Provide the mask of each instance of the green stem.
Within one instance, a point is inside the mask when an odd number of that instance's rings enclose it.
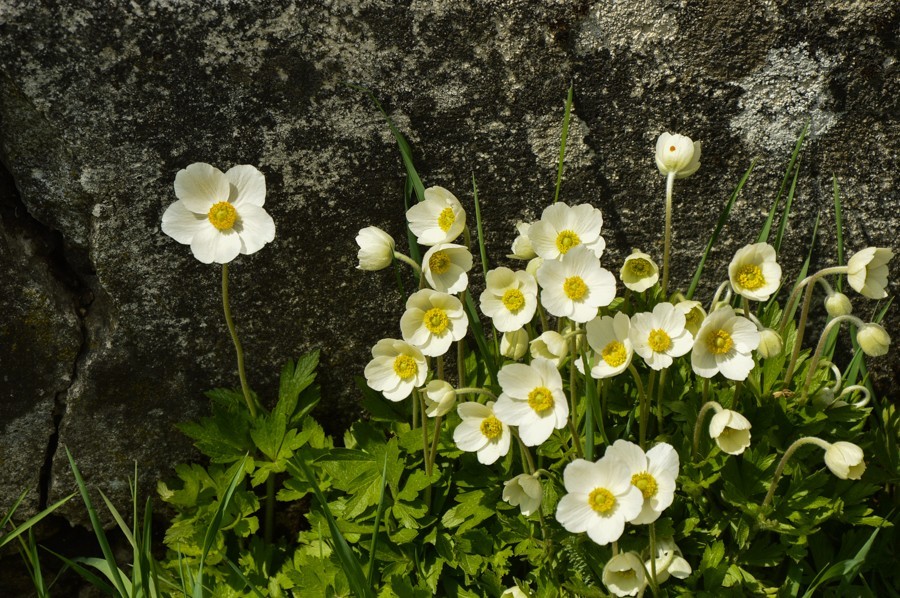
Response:
[[[661,285],[662,295],[663,298],[667,297],[667,293],[669,278],[669,271],[672,223],[672,202],[675,174],[670,172],[667,177],[666,185],[665,219],[664,242],[663,271],[663,276]]]
[[[639,397],[639,445],[644,449],[646,442],[646,427],[647,395],[639,374],[633,364],[629,364],[628,368],[633,378],[638,389]]]
[[[762,504],[762,508],[768,506],[772,500],[779,481],[785,467],[789,459],[797,449],[806,444],[813,444],[827,451],[831,444],[816,437],[804,437],[797,440],[789,446],[777,467],[771,484],[768,492]]]
[[[657,391],[657,435],[662,434],[663,424],[663,402],[664,386],[666,379],[667,369],[663,369],[660,374],[659,385]]]
[[[488,397],[491,399],[496,401],[497,397],[491,392],[485,389],[472,387],[464,387],[455,389],[455,393],[458,395],[463,394],[480,394]]]
[[[418,276],[422,277],[422,270],[421,266],[409,257],[399,252],[394,251],[394,258],[407,264],[411,266]]]
[[[233,321],[230,308],[228,284],[229,278],[229,263],[224,263],[222,270],[222,291],[223,305],[226,323],[230,333],[236,350],[238,371],[242,390],[251,418],[256,418],[257,412],[255,403],[251,395],[247,380],[244,363],[244,356],[240,341]]]
[[[825,347],[829,335],[832,329],[844,321],[851,321],[859,328],[866,324],[860,319],[851,315],[842,315],[834,318],[829,321],[824,328],[821,334],[814,353],[809,365],[808,371],[803,385],[800,403],[802,404],[806,402],[808,395],[809,388]],[[841,379],[838,379],[839,384]]]
[[[272,545],[274,533],[275,505],[276,499],[275,474],[271,473],[266,481],[266,501],[265,520],[264,537],[267,545]]]
[[[656,542],[655,523],[652,521],[649,525],[650,551],[651,558],[650,559],[650,578],[651,588],[658,588],[657,574],[656,559],[657,555],[656,550]]]
[[[711,409],[715,410],[716,414],[724,410],[718,402],[712,401],[704,403],[704,404],[698,414],[695,426],[693,438],[693,448],[692,457],[694,462],[697,462],[699,451],[700,433],[706,413]]]

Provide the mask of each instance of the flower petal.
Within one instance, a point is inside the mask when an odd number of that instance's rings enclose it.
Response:
[[[262,208],[252,204],[244,204],[239,208],[240,222],[238,233],[242,244],[240,253],[245,254],[251,254],[259,250],[266,244],[274,240],[275,234],[275,225],[270,215]]]
[[[179,200],[169,206],[164,213],[162,218],[161,227],[163,232],[174,239],[178,242],[184,244],[191,244],[194,237],[202,228],[205,228],[204,223],[208,224],[208,220],[207,216],[192,212],[186,208],[183,201]]]
[[[177,173],[174,184],[175,193],[178,198],[184,202],[184,206],[189,210],[196,213],[206,215],[212,205],[218,202],[227,201],[229,196],[229,181],[221,171],[207,163],[194,163]]]
[[[258,206],[264,206],[266,187],[264,175],[252,165],[237,165],[228,170],[225,175],[230,184],[229,195],[229,201],[237,207],[248,204]]]

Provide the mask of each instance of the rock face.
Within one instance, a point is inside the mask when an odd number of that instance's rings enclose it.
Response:
[[[490,254],[501,264],[519,220],[534,219],[552,199],[563,101],[570,82],[574,87],[574,112],[561,198],[571,203],[589,201],[603,210],[608,264],[618,264],[633,247],[661,256],[664,182],[653,165],[653,143],[662,130],[686,134],[704,143],[701,171],[676,185],[673,285],[686,285],[724,202],[754,158],[757,163],[707,268],[706,291],[724,277],[733,250],[755,238],[779,187],[796,135],[810,121],[782,263],[787,276],[794,276],[806,255],[816,215],[822,220],[813,250],[813,267],[835,264],[832,174],[843,192],[844,242],[850,252],[871,244],[899,249],[895,231],[900,223],[898,30],[900,7],[894,0],[725,0],[493,0],[350,0],[218,2],[151,0],[94,7],[60,0],[1,0],[0,5],[0,157],[4,169],[0,263],[5,282],[0,304],[0,507],[27,488],[35,489],[24,513],[69,492],[72,482],[63,446],[72,451],[89,483],[98,482],[120,501],[127,495],[127,479],[137,460],[145,487],[191,455],[189,443],[172,425],[204,412],[204,389],[238,384],[233,353],[220,308],[219,267],[203,265],[159,230],[160,215],[172,201],[175,172],[193,162],[257,165],[267,176],[267,208],[278,226],[275,242],[232,263],[232,306],[245,347],[251,384],[264,398],[274,395],[281,361],[314,348],[322,349],[323,417],[335,432],[357,414],[355,384],[377,339],[397,334],[403,299],[389,273],[357,272],[354,237],[362,226],[377,225],[403,240],[403,168],[384,120],[357,84],[371,89],[412,144],[424,184],[448,187],[472,210],[471,179],[477,178]],[[875,383],[885,392],[900,361],[894,354],[876,361]],[[857,313],[870,316],[875,305],[858,299]],[[888,331],[898,330],[895,309],[887,318]],[[79,522],[83,510],[73,503],[68,516]]]

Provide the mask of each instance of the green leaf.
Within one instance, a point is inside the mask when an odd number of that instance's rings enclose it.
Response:
[[[567,95],[567,99],[565,105],[562,127],[556,183],[554,195],[554,205],[558,201],[564,168],[565,149],[568,135],[568,131],[570,120],[571,109],[573,102],[573,84],[570,84]]]

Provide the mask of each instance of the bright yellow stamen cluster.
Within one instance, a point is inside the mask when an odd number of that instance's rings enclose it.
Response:
[[[717,355],[727,354],[732,349],[734,344],[731,335],[725,330],[720,329],[711,332],[707,335],[706,340],[707,347],[710,352]]]
[[[577,276],[573,276],[566,279],[563,285],[563,289],[566,296],[573,301],[578,301],[584,298],[588,291],[588,287],[581,277]]]
[[[704,316],[701,310],[695,307],[694,306],[685,316],[686,322],[686,326],[697,326],[701,323]]]
[[[490,440],[498,439],[502,434],[502,423],[495,417],[492,415],[484,419],[481,424],[480,430],[484,436]]]
[[[643,258],[635,258],[627,261],[627,266],[631,275],[637,278],[643,278],[652,275],[653,271],[651,263],[647,260]]]
[[[446,251],[435,251],[429,259],[429,267],[432,273],[440,275],[446,273],[449,269],[452,262]]]
[[[438,218],[438,225],[445,233],[451,228],[454,223],[456,218],[453,211],[451,207],[447,207],[443,209]]]
[[[601,354],[602,359],[611,367],[617,367],[623,364],[627,358],[627,352],[624,344],[618,341],[611,341],[602,349]]]
[[[415,376],[418,372],[418,366],[414,358],[408,355],[402,354],[396,357],[393,364],[393,369],[398,376],[403,380],[407,380]]]
[[[766,283],[760,267],[754,264],[746,264],[739,269],[736,276],[738,284],[743,288],[753,291],[763,287]]]
[[[670,336],[662,329],[653,329],[648,336],[648,346],[655,352],[665,352],[670,348],[672,344]]]
[[[525,298],[522,292],[517,289],[508,289],[504,294],[501,300],[503,304],[508,310],[514,314],[521,310],[525,305]]]
[[[642,472],[633,475],[631,481],[632,484],[640,490],[645,500],[657,495],[658,485],[654,477],[648,472]]]
[[[223,231],[232,229],[237,219],[237,212],[231,203],[224,201],[215,204],[211,207],[208,213],[208,218],[211,224],[218,230]]]
[[[570,230],[563,230],[558,235],[556,241],[556,247],[561,254],[566,254],[571,249],[581,243],[580,237],[574,232]]]
[[[555,402],[551,392],[547,387],[536,387],[528,394],[528,404],[536,412],[541,413],[554,407]]]
[[[602,514],[607,513],[615,507],[616,503],[615,497],[609,490],[602,488],[595,488],[588,497],[588,505],[596,512]]]
[[[425,312],[423,319],[423,323],[426,329],[436,335],[440,335],[446,331],[450,324],[446,311],[440,308],[434,307]]]

